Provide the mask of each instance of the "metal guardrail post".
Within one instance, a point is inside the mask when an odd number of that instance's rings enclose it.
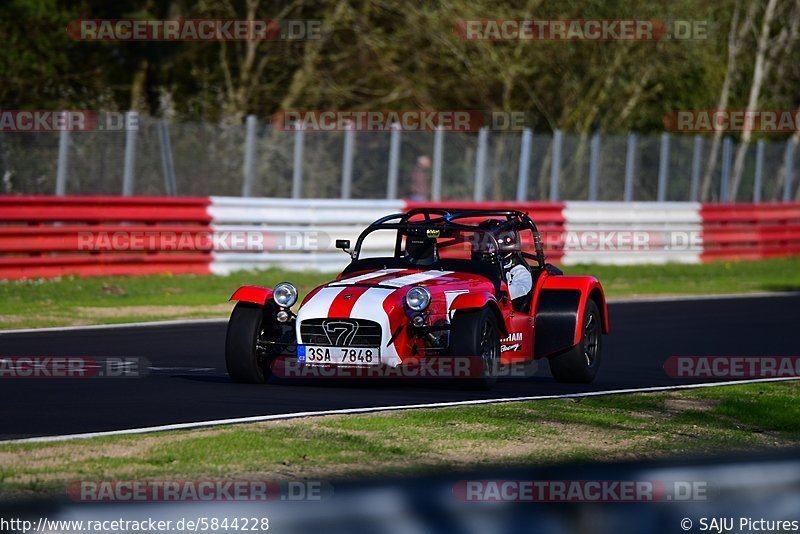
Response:
[[[561,160],[563,136],[561,129],[556,129],[553,133],[552,160],[551,165],[550,180],[549,201],[554,202],[559,200],[559,185],[561,170]]]
[[[442,181],[443,150],[444,132],[443,127],[439,126],[435,129],[434,138],[432,169],[431,200],[436,201],[441,201]]]
[[[391,127],[390,141],[389,162],[387,185],[387,199],[396,199],[398,195],[398,186],[399,164],[401,140],[401,126],[395,122]]]
[[[251,114],[246,117],[246,134],[244,155],[243,168],[243,172],[242,197],[251,197],[253,188],[255,151],[256,141],[256,131],[257,123],[256,116]]]
[[[703,140],[701,135],[695,135],[694,137],[691,173],[690,195],[690,199],[692,202],[696,202],[699,196],[700,178],[701,171]]]
[[[167,121],[163,119],[158,122],[158,129],[162,161],[162,168],[165,184],[165,192],[167,196],[177,196],[177,187],[169,133]]]
[[[658,180],[657,199],[658,202],[663,202],[666,200],[668,177],[670,138],[669,134],[665,132],[661,136]]]
[[[299,123],[295,123],[295,134],[293,154],[292,190],[291,197],[296,199],[301,198],[302,186],[302,174],[304,143],[304,129],[303,125]]]
[[[67,125],[59,131],[59,143],[55,189],[55,194],[61,196],[66,195],[68,176],[70,137],[70,131]]]
[[[354,143],[355,133],[353,123],[348,123],[345,127],[342,166],[341,189],[341,199],[350,199],[352,187],[352,175],[354,151]]]
[[[486,162],[488,139],[488,128],[482,127],[479,131],[478,140],[478,144],[476,156],[476,160],[473,197],[475,201],[483,201],[484,197]]]
[[[134,111],[128,111],[125,115],[125,120],[126,132],[124,161],[122,191],[122,196],[129,196],[133,195],[134,187],[136,152],[136,147],[138,131],[138,113]]]
[[[598,198],[600,157],[600,146],[601,140],[599,131],[593,134],[590,143],[590,157],[589,180],[589,186],[588,199],[595,202]]]
[[[527,200],[530,161],[532,141],[532,131],[529,127],[522,130],[517,184],[516,199],[519,203]]]
[[[637,135],[632,132],[628,134],[626,156],[626,162],[623,197],[625,202],[631,202],[633,199],[633,191],[635,171],[635,160],[637,140]]]
[[[726,136],[723,140],[721,175],[719,201],[724,203],[729,201],[729,187],[732,158],[732,139]]]
[[[763,175],[764,151],[765,144],[763,140],[758,140],[756,147],[756,155],[754,175],[753,196],[753,203],[759,203],[762,201]]]
[[[783,188],[783,193],[782,198],[783,202],[791,202],[791,193],[794,169],[794,154],[795,146],[791,138],[787,140],[786,151],[786,173]]]

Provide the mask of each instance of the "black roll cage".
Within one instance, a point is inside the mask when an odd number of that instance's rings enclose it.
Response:
[[[493,232],[473,225],[456,222],[460,219],[483,217],[505,217],[506,221],[496,232],[511,230],[519,231],[529,229],[533,232],[534,239],[535,255],[522,252],[523,256],[529,259],[535,260],[540,268],[545,268],[545,257],[539,232],[534,222],[526,213],[515,210],[488,210],[478,209],[456,210],[451,211],[440,208],[416,208],[404,213],[398,213],[385,216],[372,223],[361,232],[351,253],[352,261],[358,260],[364,239],[370,234],[378,230],[391,229],[398,230],[395,244],[394,257],[400,257],[403,232],[425,230],[463,230],[482,234],[490,237],[497,250],[499,246]],[[420,215],[424,216],[424,220],[412,222],[408,219]]]

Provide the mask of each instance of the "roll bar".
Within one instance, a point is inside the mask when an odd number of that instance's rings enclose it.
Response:
[[[460,230],[469,231],[491,236],[495,246],[499,247],[493,233],[477,226],[458,222],[459,220],[480,217],[506,217],[506,222],[500,229],[514,230],[518,231],[530,228],[534,236],[535,258],[541,268],[545,266],[545,257],[538,229],[533,221],[526,213],[515,210],[492,210],[474,209],[456,210],[452,211],[441,208],[416,208],[404,213],[398,213],[385,216],[375,221],[365,228],[359,236],[351,253],[352,260],[358,260],[364,239],[370,234],[378,230],[389,229],[398,229],[394,254],[396,258],[400,255],[402,242],[402,233],[414,230]],[[416,216],[422,216],[424,220],[416,221],[409,220]]]

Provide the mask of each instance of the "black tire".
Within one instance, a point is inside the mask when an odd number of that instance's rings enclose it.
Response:
[[[591,299],[587,301],[581,333],[581,342],[565,352],[550,358],[549,363],[552,375],[558,382],[571,383],[591,383],[594,379],[600,366],[601,354],[601,342],[602,336],[600,312],[595,301]]]
[[[264,308],[253,304],[240,302],[234,308],[228,324],[226,339],[226,350],[225,357],[228,374],[234,382],[263,384],[269,376],[269,367],[265,365],[257,347],[257,341],[262,332],[264,317]]]
[[[479,378],[469,378],[468,383],[469,388],[488,389],[494,386],[497,380],[497,371],[500,360],[500,339],[498,323],[494,313],[489,308],[483,308],[479,310],[459,313],[451,321],[450,344],[450,354],[454,357],[470,357],[470,365],[477,365],[476,373],[472,371],[470,366],[470,376]]]

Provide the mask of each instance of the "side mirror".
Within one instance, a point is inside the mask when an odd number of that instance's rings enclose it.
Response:
[[[335,242],[335,247],[344,251],[347,252],[350,247],[350,240],[344,239],[337,239]]]

